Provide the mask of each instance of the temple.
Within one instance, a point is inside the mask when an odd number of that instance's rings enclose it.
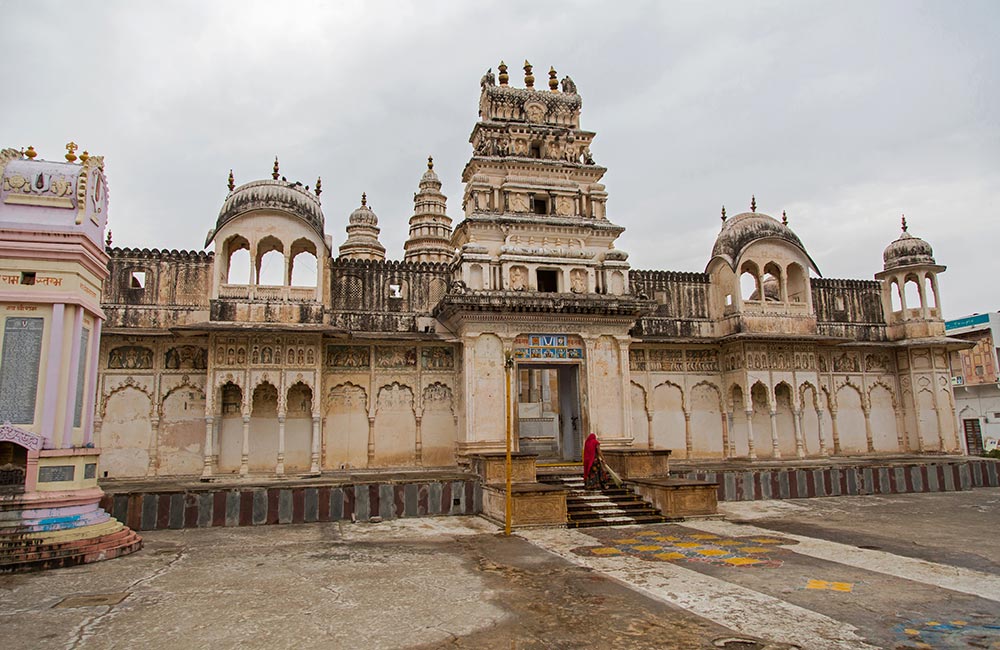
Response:
[[[591,150],[596,134],[581,127],[582,98],[573,80],[551,70],[537,89],[531,65],[525,62],[524,88],[511,86],[506,64],[483,77],[462,194],[454,227],[432,159],[420,178],[401,262],[387,259],[371,198],[364,194],[337,242],[327,233],[319,178],[313,188],[283,178],[276,158],[270,177],[237,185],[234,178],[204,245],[215,252],[106,247],[110,272],[94,311],[107,317],[96,356],[94,436],[102,450],[101,473],[108,478],[266,476],[313,476],[352,470],[468,468],[473,457],[504,451],[507,419],[506,376],[512,376],[511,420],[516,452],[555,462],[579,460],[585,434],[595,432],[607,451],[671,450],[672,458],[691,462],[961,452],[948,364],[949,351],[965,344],[945,336],[936,275],[943,272],[928,243],[903,230],[888,246],[874,280],[826,279],[783,213],[780,219],[759,212],[754,198],[747,212],[722,217],[715,244],[706,241],[704,271],[632,270],[627,252],[615,245],[624,229],[609,208],[603,168]],[[10,169],[29,163],[16,159],[3,162]]]

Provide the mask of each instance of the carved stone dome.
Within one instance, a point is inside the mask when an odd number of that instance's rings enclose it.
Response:
[[[290,214],[301,219],[307,224],[322,238],[324,234],[324,219],[319,198],[298,183],[279,180],[259,180],[247,183],[236,188],[228,195],[220,211],[215,230],[219,230],[227,223],[248,212],[256,210],[274,210]]]
[[[903,225],[903,230],[900,236],[886,247],[883,253],[884,270],[888,271],[896,268],[915,265],[936,265],[931,245],[925,241],[908,233],[904,218]]]
[[[711,259],[722,258],[734,271],[741,255],[752,243],[766,239],[779,239],[799,249],[807,258],[812,269],[818,273],[818,268],[809,255],[798,236],[786,225],[767,214],[755,212],[745,212],[737,215],[726,220],[714,244]]]
[[[349,224],[354,225],[377,226],[378,222],[377,216],[372,209],[364,203],[352,212],[349,217]]]

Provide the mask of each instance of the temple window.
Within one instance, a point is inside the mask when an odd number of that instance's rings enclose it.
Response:
[[[891,308],[893,313],[900,311],[902,308],[900,287],[897,281],[893,280],[890,287],[890,292]]]
[[[130,278],[130,288],[136,289],[136,288],[140,289],[145,288],[146,279],[146,275],[145,271],[140,271],[132,270]]]
[[[530,151],[530,158],[541,158],[541,144],[536,142],[531,144]]]
[[[398,299],[402,298],[401,288],[401,284],[389,284],[389,297],[392,298]]]
[[[34,285],[36,281],[36,272],[21,272],[20,277],[20,285]]]
[[[530,208],[533,213],[539,215],[544,215],[548,214],[548,203],[545,197],[534,195],[530,195]]]
[[[558,279],[559,273],[555,270],[538,269],[537,272],[537,290],[540,292],[559,292]]]

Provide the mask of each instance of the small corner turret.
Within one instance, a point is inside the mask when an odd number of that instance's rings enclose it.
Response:
[[[909,233],[905,214],[901,219],[901,235],[888,245],[883,253],[883,271],[874,275],[882,284],[882,301],[889,340],[916,339],[945,336],[945,330],[941,307],[937,276],[947,268],[936,263],[930,243]]]

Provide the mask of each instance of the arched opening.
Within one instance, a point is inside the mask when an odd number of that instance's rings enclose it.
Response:
[[[221,410],[217,442],[218,468],[220,472],[235,472],[240,468],[242,445],[242,413],[243,393],[240,387],[232,383],[227,383],[220,388]]]
[[[786,285],[788,297],[788,302],[793,303],[804,304],[808,302],[808,294],[809,290],[808,275],[801,265],[793,263],[786,268],[787,278]]]
[[[313,396],[312,389],[307,385],[298,381],[287,390],[286,401],[285,450],[284,462],[286,471],[305,471],[309,469],[311,458],[312,408]]]
[[[290,250],[291,262],[290,274],[290,286],[302,286],[315,287],[318,283],[317,255],[316,246],[309,240],[302,238],[293,243]]]
[[[912,275],[906,277],[904,288],[904,293],[907,309],[910,310],[921,308],[922,304],[920,293],[919,281],[916,276]]]
[[[227,284],[240,284],[245,285],[250,283],[251,273],[249,242],[246,238],[236,235],[228,240],[224,247],[226,266],[223,270],[223,276]]]
[[[278,443],[278,389],[267,381],[257,386],[252,393],[248,463],[250,471],[260,471],[269,472],[274,470],[277,461]]]
[[[285,284],[284,249],[281,241],[272,236],[267,236],[258,244],[256,260],[257,285],[280,286]]]
[[[786,382],[780,382],[774,389],[777,435],[778,433],[778,447],[783,457],[794,456],[798,452],[795,431],[795,412],[797,408],[794,404],[792,389]]]
[[[0,494],[7,493],[18,493],[24,490],[27,473],[27,449],[13,442],[5,441],[0,443]]]
[[[890,285],[890,295],[891,307],[893,314],[902,310],[902,299],[900,286],[897,280],[893,280]]]
[[[784,297],[781,284],[781,268],[776,264],[772,262],[764,266],[764,274],[762,286],[763,290],[763,299],[767,302],[784,302]]]
[[[924,295],[927,308],[937,308],[937,298],[931,274],[927,274],[924,279]]]
[[[742,265],[740,273],[740,294],[743,301],[758,300],[760,295],[759,276],[757,266],[751,262],[747,262]]]

